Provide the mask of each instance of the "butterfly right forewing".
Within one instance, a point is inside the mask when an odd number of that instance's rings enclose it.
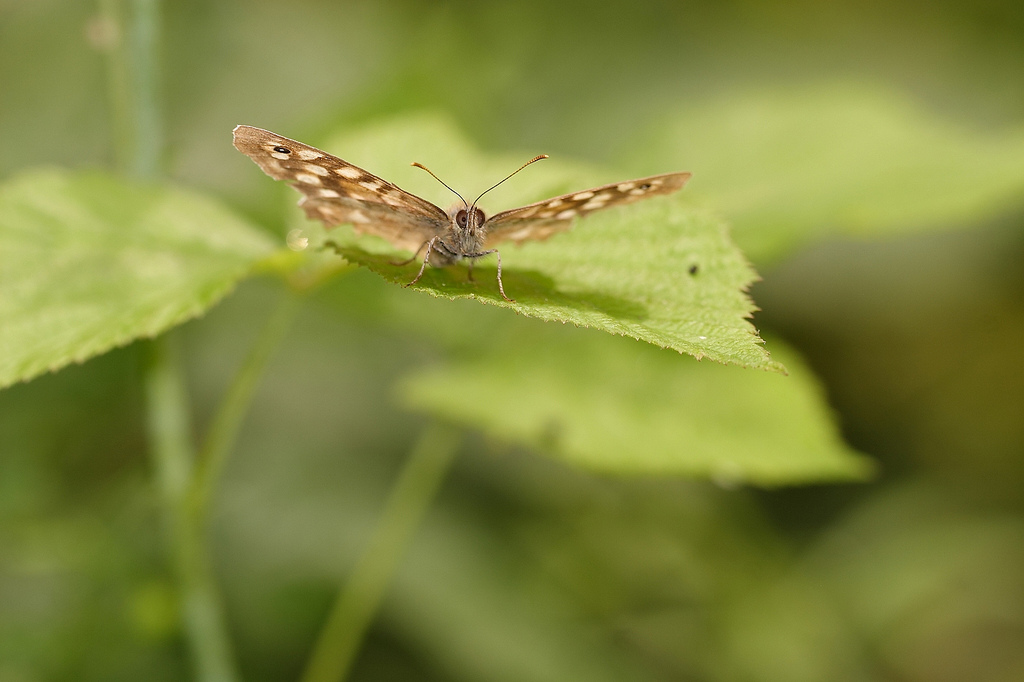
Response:
[[[488,249],[498,242],[509,240],[518,243],[531,240],[543,240],[558,232],[569,229],[575,219],[601,209],[624,205],[652,197],[670,194],[682,188],[692,175],[688,171],[659,175],[606,185],[559,196],[496,214],[485,223]]]
[[[272,178],[287,181],[304,195],[299,203],[309,217],[321,221],[329,227],[349,222],[357,232],[376,235],[385,239],[397,247],[415,251],[431,238],[441,233],[451,222],[444,210],[352,164],[316,148],[259,128],[241,125],[234,129],[234,146],[253,160]]]

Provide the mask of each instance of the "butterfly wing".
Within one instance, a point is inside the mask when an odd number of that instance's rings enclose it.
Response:
[[[574,219],[600,209],[629,204],[650,197],[670,194],[682,188],[691,177],[690,172],[677,172],[610,184],[578,192],[567,194],[495,214],[485,222],[487,248],[499,242],[509,240],[519,243],[530,240],[543,240],[558,232],[569,229]]]
[[[234,146],[253,160],[272,178],[288,182],[304,195],[299,203],[309,218],[320,220],[328,227],[350,222],[357,232],[380,236],[399,248],[415,251],[449,225],[450,219],[444,210],[362,169],[323,151],[265,130],[240,124],[234,130]]]

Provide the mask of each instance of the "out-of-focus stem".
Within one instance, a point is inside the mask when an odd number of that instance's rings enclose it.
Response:
[[[389,497],[382,515],[367,547],[341,590],[316,643],[302,682],[339,682],[345,679],[405,548],[435,495],[454,458],[460,439],[457,431],[435,423],[426,429],[412,451]]]
[[[205,551],[202,519],[192,513],[190,503],[195,471],[187,392],[184,385],[182,364],[174,348],[171,333],[149,342],[143,370],[149,442],[176,576],[185,636],[192,654],[196,678],[202,682],[238,682],[218,590]],[[139,179],[154,180],[160,176],[163,138],[159,92],[159,68],[160,0],[100,0],[99,13],[114,44],[107,45],[113,134],[120,171]]]

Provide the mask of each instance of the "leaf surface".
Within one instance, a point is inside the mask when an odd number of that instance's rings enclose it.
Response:
[[[88,358],[138,338],[151,337],[205,311],[228,292],[258,261],[273,252],[272,240],[212,200],[192,192],[156,185],[138,185],[104,174],[35,169],[6,181],[0,191],[0,387]]]

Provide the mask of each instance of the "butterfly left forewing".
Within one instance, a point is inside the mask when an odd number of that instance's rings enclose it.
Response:
[[[601,209],[624,205],[652,197],[670,194],[682,188],[691,177],[691,173],[681,172],[659,175],[611,184],[559,196],[495,214],[485,223],[487,247],[502,241],[522,242],[532,240],[543,240],[558,232],[569,229],[574,219]]]
[[[450,222],[444,210],[352,164],[316,148],[262,129],[241,125],[234,129],[234,146],[253,160],[272,178],[288,182],[304,195],[299,203],[309,217],[321,221],[328,227],[350,222],[356,231],[380,236],[397,247],[415,251],[426,241],[440,233]]]

